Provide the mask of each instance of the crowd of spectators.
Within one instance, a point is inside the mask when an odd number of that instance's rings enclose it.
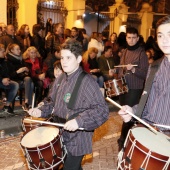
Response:
[[[116,78],[113,72],[114,66],[119,65],[122,55],[127,47],[126,38],[126,33],[122,32],[118,35],[114,32],[109,35],[111,36],[105,36],[108,34],[93,32],[90,36],[86,34],[86,30],[84,28],[80,29],[76,27],[68,28],[64,28],[63,23],[52,23],[52,19],[48,18],[45,30],[41,25],[37,24],[33,25],[32,32],[31,34],[29,26],[30,25],[24,24],[16,31],[13,25],[5,25],[4,23],[0,23],[0,64],[1,68],[0,81],[0,92],[5,91],[7,105],[4,106],[3,110],[8,113],[13,113],[13,109],[11,108],[10,104],[16,97],[18,89],[24,89],[24,100],[23,109],[27,110],[31,107],[36,106],[43,98],[47,96],[50,87],[55,78],[54,69],[54,63],[59,62],[61,57],[60,48],[63,43],[69,39],[74,39],[80,42],[83,47],[83,58],[82,65],[83,69],[95,78],[101,88],[103,88],[104,81]],[[156,41],[151,35],[145,43],[141,35],[140,38],[139,43],[141,47],[145,49],[150,64],[162,56]],[[34,92],[36,94],[35,103],[32,103],[32,98]],[[15,85],[15,93],[13,89],[12,98],[10,90]],[[3,67],[4,63],[11,66],[9,67]],[[3,82],[8,78],[8,84]],[[4,75],[4,69],[8,69]],[[13,74],[8,74],[9,71]]]

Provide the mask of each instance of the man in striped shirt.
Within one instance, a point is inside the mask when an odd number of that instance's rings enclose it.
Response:
[[[127,45],[127,49],[125,49],[120,61],[120,65],[125,65],[125,67],[123,67],[119,68],[118,72],[118,76],[119,78],[123,76],[125,76],[126,82],[128,86],[129,90],[128,93],[119,96],[119,101],[121,105],[128,105],[132,107],[132,106],[137,105],[139,101],[143,90],[144,84],[146,78],[148,67],[148,59],[146,54],[144,48],[140,46],[139,41],[139,37],[138,32],[136,28],[130,27],[131,28],[127,28],[126,37]],[[130,123],[123,123],[122,128],[121,135],[118,141],[119,146],[119,150],[122,148],[129,129],[131,128],[132,124]]]
[[[48,98],[51,98],[51,101],[44,100],[44,104],[39,108],[30,109],[29,114],[36,117],[47,117],[51,112],[60,119],[65,119],[66,123],[64,125],[64,131],[62,134],[68,153],[64,165],[64,170],[82,170],[81,166],[81,162],[84,155],[92,152],[92,141],[93,131],[102,124],[108,119],[109,111],[108,107],[105,101],[97,83],[91,75],[87,74],[84,77],[79,87],[74,106],[70,110],[69,103],[70,105],[70,100],[75,93],[73,93],[78,77],[82,74],[83,70],[80,66],[80,63],[82,59],[82,45],[78,41],[69,39],[71,40],[66,41],[62,47],[61,54],[61,64],[63,69],[65,73],[56,79],[49,93]],[[84,128],[84,130],[77,130],[80,128]],[[61,81],[61,76],[63,77]]]
[[[144,107],[142,113],[141,117],[142,119],[150,124],[157,124],[161,125],[170,126],[170,120],[169,116],[170,106],[170,58],[170,15],[164,17],[157,22],[157,39],[159,48],[161,49],[164,54],[165,57],[163,57],[158,70],[154,76],[154,78],[151,85],[151,89]],[[128,114],[127,115],[127,110],[135,114],[136,113],[137,114],[136,110],[136,106],[132,108],[127,105],[123,106],[119,113],[122,117],[125,123],[126,122],[130,122],[132,118],[132,116]],[[161,131],[168,135],[170,135],[170,130],[167,128],[159,128]],[[152,75],[150,74],[151,70],[149,67],[147,81],[149,81],[149,79]],[[158,61],[155,61],[151,66],[156,62]],[[142,99],[143,97],[145,95],[142,95]],[[145,92],[146,96],[147,92]],[[139,104],[138,109],[140,106]]]

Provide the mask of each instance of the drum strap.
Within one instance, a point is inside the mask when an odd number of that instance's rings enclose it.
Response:
[[[71,97],[67,106],[68,109],[73,109],[77,99],[77,95],[80,87],[81,85],[81,83],[84,77],[87,73],[83,71],[79,76],[77,80],[74,88],[72,93]]]
[[[151,70],[150,71],[149,76],[145,84],[145,87],[143,92],[147,94],[144,94],[142,95],[137,109],[136,116],[141,117],[144,107],[146,103],[151,89],[152,83],[154,79],[155,75],[158,70],[163,58],[163,57],[159,59],[152,63],[152,65],[150,67]]]

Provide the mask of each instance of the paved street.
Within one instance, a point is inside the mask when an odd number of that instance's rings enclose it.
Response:
[[[122,121],[117,113],[115,108],[109,104],[110,112],[109,120],[100,127],[99,128],[95,130],[93,140],[93,153],[88,155],[85,155],[82,165],[83,165],[83,170],[116,170],[116,166],[117,158],[118,151],[117,140],[120,134],[121,126]],[[0,170],[28,170],[28,168],[26,164],[26,161],[21,149],[20,145],[21,137],[23,133],[21,132],[17,134],[15,134],[7,135],[5,139],[0,139]]]

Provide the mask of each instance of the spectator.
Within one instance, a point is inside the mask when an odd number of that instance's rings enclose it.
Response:
[[[61,48],[60,47],[56,47],[58,48],[54,49],[53,53],[48,55],[49,56],[45,59],[44,63],[47,67],[46,76],[49,77],[53,82],[54,76],[55,78],[54,73],[54,67],[53,66],[56,61],[61,59],[61,53],[60,52]]]
[[[71,32],[71,38],[78,41],[83,45],[83,40],[84,38],[82,32],[79,31],[77,27],[72,27]]]
[[[26,66],[24,61],[22,59],[20,47],[16,44],[12,44],[8,46],[7,55],[7,59],[9,63],[10,61],[11,67],[9,68],[10,70],[10,79],[18,82],[20,86],[20,88],[24,88],[25,92],[25,101],[23,106],[22,106],[24,111],[26,111],[31,107],[32,103],[33,87],[34,87],[33,84],[32,79],[31,79],[29,70]]]
[[[115,64],[112,56],[112,47],[110,46],[106,46],[104,49],[104,54],[99,57],[98,60],[99,68],[104,78],[104,81],[111,80],[109,79],[113,79],[115,78],[114,69]]]
[[[92,37],[91,35],[91,39],[88,45],[88,49],[92,47],[94,47],[98,49],[98,52],[97,57],[100,57],[102,52],[103,52],[104,48],[104,46],[102,42],[102,40],[98,33],[97,32],[93,32]]]
[[[47,67],[44,65],[41,57],[38,51],[34,46],[30,46],[25,52],[23,55],[23,59],[25,60],[26,65],[28,68],[31,74],[31,77],[33,81],[36,88],[36,106],[43,98],[44,89],[48,90],[50,83],[50,79],[47,77],[46,76]],[[44,96],[44,98],[46,94],[45,92]]]
[[[92,75],[96,80],[99,85],[100,88],[103,88],[104,80],[104,79],[100,71],[97,60],[97,55],[98,51],[97,48],[93,47],[92,47],[88,49],[83,55],[82,61],[83,69],[87,72],[91,74],[92,74]]]
[[[62,68],[60,60],[58,60],[53,64],[54,70],[54,74],[55,78],[57,78],[64,72]]]
[[[43,30],[40,24],[36,24],[34,25],[33,26],[33,31],[32,29],[33,35],[31,44],[33,47],[34,45],[36,49],[37,49],[41,56],[43,60],[47,57],[47,52],[45,48],[45,40],[43,36]]]
[[[48,37],[46,41],[46,45],[47,53],[52,53],[55,48],[56,50],[56,48],[61,46],[61,45],[64,41],[63,34],[64,28],[62,24],[60,23],[56,23],[58,24],[54,24],[54,26],[53,33],[49,36]]]
[[[20,46],[21,46],[20,42],[18,40],[15,35],[15,33],[14,26],[12,25],[7,25],[6,32],[6,34],[1,37],[0,38],[0,43],[4,44],[5,46],[5,50],[7,48],[9,44],[14,44],[14,43],[19,45]]]
[[[31,38],[32,38],[30,34],[29,26],[27,24],[23,24],[18,31],[17,34],[16,38],[17,38],[20,43],[21,46],[20,46],[22,53],[31,45]]]
[[[6,33],[6,26],[7,28],[6,24],[2,23],[0,23],[0,27],[2,27],[2,35],[5,35]]]
[[[107,42],[106,40],[105,46],[111,46],[112,47],[113,57],[114,61],[116,65],[119,65],[120,61],[120,59],[118,55],[118,52],[119,46],[117,42],[117,35],[114,31],[110,36],[110,38]]]
[[[2,111],[6,113],[10,113],[9,114],[13,113],[13,110],[10,105],[11,105],[12,101],[15,100],[15,97],[19,88],[19,84],[16,82],[11,80],[10,77],[11,73],[9,69],[11,67],[10,63],[8,63],[5,59],[5,46],[2,44],[0,44],[0,88],[5,90],[7,94],[7,99],[6,103],[3,108]]]

